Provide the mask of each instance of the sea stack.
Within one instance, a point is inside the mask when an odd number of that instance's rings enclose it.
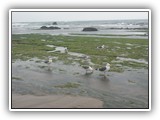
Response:
[[[53,22],[52,25],[58,25],[57,22]]]
[[[93,27],[85,27],[85,29],[84,27],[82,31],[98,31],[98,29]]]

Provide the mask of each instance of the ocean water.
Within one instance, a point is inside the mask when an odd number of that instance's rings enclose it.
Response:
[[[148,20],[144,20],[146,19],[142,20],[108,20],[90,21],[63,21],[57,22],[57,25],[52,25],[53,22],[55,22],[56,21],[45,22],[13,22],[12,25],[12,34],[26,34],[37,33],[42,34],[61,35],[75,35],[80,34],[84,35],[95,36],[97,35],[103,37],[117,37],[121,36],[121,37],[140,38],[148,38]],[[41,26],[45,26],[49,27],[52,26],[56,27],[60,27],[62,29],[52,30],[41,30],[40,28]],[[98,31],[88,32],[81,31],[86,27],[94,27],[98,29]]]

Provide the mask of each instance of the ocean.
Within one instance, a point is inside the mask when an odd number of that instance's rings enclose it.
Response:
[[[138,38],[147,39],[148,37],[148,20],[144,19],[140,19],[142,20],[105,20],[87,21],[57,21],[57,24],[58,25],[53,25],[53,22],[56,22],[56,21],[37,22],[12,22],[12,34],[41,34],[60,35],[82,35],[89,36],[108,37],[121,37],[134,38]],[[43,30],[39,28],[43,26],[45,26],[49,27],[53,26],[54,27],[58,27],[62,29],[50,30]],[[86,27],[93,27],[98,29],[98,31],[91,31],[87,32],[81,31]]]

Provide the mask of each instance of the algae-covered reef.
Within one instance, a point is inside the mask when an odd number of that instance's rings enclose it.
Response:
[[[19,34],[16,34],[12,35],[12,61],[13,61],[17,59],[26,60],[37,57],[37,58],[42,59],[46,59],[46,57],[51,56],[58,58],[53,60],[60,60],[67,64],[74,63],[72,62],[77,62],[81,64],[88,64],[92,63],[92,66],[96,66],[97,67],[107,63],[107,62],[111,63],[112,67],[111,71],[115,71],[120,72],[123,70],[123,66],[135,68],[148,68],[148,45],[149,43],[147,39],[142,39],[120,38],[109,38],[93,37],[75,36],[53,35],[31,34],[25,34],[17,35]],[[58,51],[54,50],[58,47],[63,47],[68,49],[67,53],[65,52]],[[70,54],[70,52],[85,55],[83,56],[78,56]],[[106,46],[105,47],[101,49],[97,47],[102,45]],[[88,60],[90,61],[89,63],[84,56],[88,56]]]

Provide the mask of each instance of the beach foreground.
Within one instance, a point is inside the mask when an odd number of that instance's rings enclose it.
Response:
[[[86,108],[98,108],[102,107],[108,109],[120,109],[125,108],[147,109],[149,105],[148,98],[149,97],[148,90],[149,81],[148,76],[148,48],[149,43],[147,39],[113,38],[90,37],[78,36],[52,35],[30,34],[14,34],[12,37],[12,78],[11,83],[12,93],[12,108]],[[105,65],[107,63],[111,64],[111,69],[106,73],[96,70],[96,69]],[[81,66],[91,66],[94,70],[94,72],[90,74],[86,74],[86,70]],[[45,61],[52,57],[52,63],[48,64]],[[84,96],[86,97],[79,97]]]
[[[100,100],[94,98],[88,97],[79,96],[67,95],[49,95],[41,96],[27,95],[23,95],[13,94],[12,97],[12,108],[102,108],[103,104],[104,103]]]

